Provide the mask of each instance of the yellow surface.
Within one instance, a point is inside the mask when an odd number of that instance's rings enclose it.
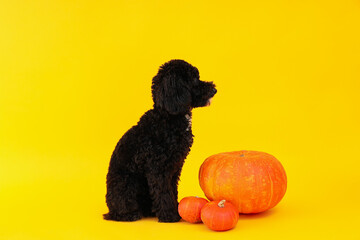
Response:
[[[360,206],[359,174],[360,96],[360,2],[356,0],[242,1],[63,1],[10,1],[0,0],[0,239],[359,239]],[[185,59],[199,68],[201,79],[215,81],[218,91],[211,107],[193,110],[194,144],[184,166],[179,187],[179,198],[191,195],[203,196],[197,180],[198,169],[205,158],[220,151],[253,150],[268,152],[281,161],[288,175],[288,191],[278,206],[263,214],[240,217],[237,227],[231,231],[220,233],[210,231],[202,224],[193,225],[183,222],[171,224],[157,223],[155,217],[131,223],[110,222],[102,220],[102,214],[107,211],[105,203],[105,180],[109,159],[117,141],[127,129],[134,125],[142,114],[152,106],[150,86],[160,64],[174,58]]]

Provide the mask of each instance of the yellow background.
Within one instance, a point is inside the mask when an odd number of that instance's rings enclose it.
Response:
[[[90,1],[56,0],[10,1],[0,0],[0,239],[262,239],[359,239],[360,207],[359,171],[360,97],[360,1],[336,0],[206,1],[189,0],[177,1]],[[219,152],[238,150],[256,150],[270,153],[281,161],[288,174],[288,191],[279,205],[266,213],[240,217],[237,227],[231,231],[220,233],[210,231],[202,224],[195,225],[184,222],[170,224],[158,223],[154,217],[131,223],[102,221],[102,214],[107,211],[105,200],[105,178],[110,157],[115,145],[124,132],[137,122],[141,115],[152,107],[151,80],[160,65],[173,58],[185,59],[199,68],[201,79],[216,83],[218,91],[211,107],[193,110],[194,144],[184,166],[179,187],[179,198],[192,195],[204,196],[197,181],[198,169],[205,158]]]

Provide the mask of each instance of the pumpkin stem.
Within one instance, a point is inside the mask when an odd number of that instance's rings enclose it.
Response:
[[[224,203],[225,205],[226,200],[221,200],[218,204],[218,205],[220,208],[224,208]]]

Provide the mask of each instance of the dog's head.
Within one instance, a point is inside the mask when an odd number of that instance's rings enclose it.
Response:
[[[199,79],[199,72],[197,68],[182,60],[171,60],[160,67],[157,75],[153,78],[152,87],[152,95],[155,107],[166,110],[171,114],[180,114],[185,113],[196,107],[209,106],[212,98],[217,91],[214,84],[211,82],[204,82]]]

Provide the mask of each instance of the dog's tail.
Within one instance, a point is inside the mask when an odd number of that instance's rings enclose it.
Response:
[[[103,219],[106,220],[113,220],[113,218],[110,213],[111,212],[104,214],[103,215]]]
[[[142,215],[141,217],[140,213],[130,213],[122,215],[120,215],[116,212],[114,212],[110,211],[109,213],[105,214],[103,214],[103,218],[106,220],[119,221],[127,221],[125,222],[131,221],[135,221],[141,219]]]

